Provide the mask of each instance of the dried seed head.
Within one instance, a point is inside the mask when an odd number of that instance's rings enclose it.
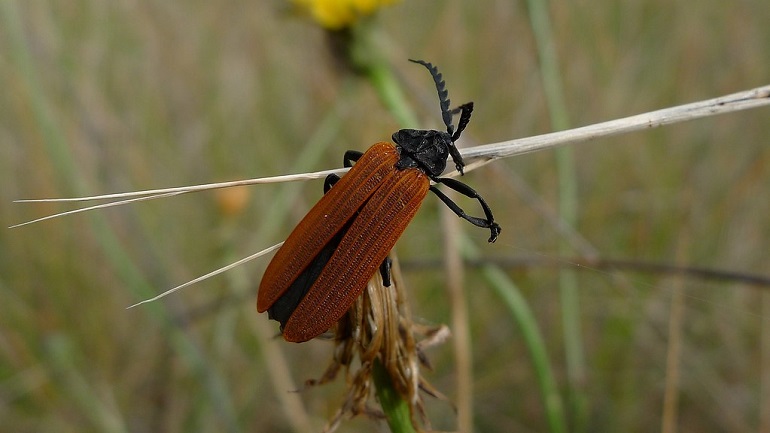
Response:
[[[348,384],[346,397],[343,404],[326,426],[324,432],[333,432],[342,421],[363,414],[377,418],[383,418],[382,412],[369,406],[369,402],[374,396],[373,368],[377,361],[382,365],[390,378],[393,387],[410,406],[413,426],[418,430],[431,428],[425,413],[420,391],[447,401],[443,395],[432,387],[421,375],[421,367],[429,367],[423,348],[439,344],[448,338],[449,330],[446,326],[430,327],[413,324],[406,299],[406,293],[397,260],[391,253],[393,262],[391,287],[385,287],[379,272],[370,280],[366,289],[339,323],[335,331],[335,349],[333,359],[323,376],[319,379],[306,382],[306,386],[320,385],[335,379],[341,368],[345,370]]]

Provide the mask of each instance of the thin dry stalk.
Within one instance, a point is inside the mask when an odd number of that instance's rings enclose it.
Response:
[[[464,264],[460,253],[459,240],[457,235],[462,229],[455,214],[448,209],[444,208],[441,213],[441,220],[443,228],[444,256],[444,267],[446,278],[446,285],[450,300],[452,313],[453,347],[456,363],[457,386],[456,393],[457,415],[457,423],[458,431],[471,433],[473,429],[473,353],[471,341],[467,302],[464,289]]]

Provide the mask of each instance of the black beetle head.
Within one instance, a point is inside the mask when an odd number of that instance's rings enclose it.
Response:
[[[402,129],[393,134],[392,138],[400,152],[400,159],[396,166],[400,169],[415,167],[422,169],[431,177],[439,177],[446,167],[446,162],[452,149],[457,152],[452,140],[452,136],[446,132],[431,130]],[[454,159],[456,165],[463,166],[462,160]]]

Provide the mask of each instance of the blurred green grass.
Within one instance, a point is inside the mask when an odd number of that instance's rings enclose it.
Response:
[[[320,29],[288,15],[282,2],[6,2],[0,7],[0,77],[6,89],[0,93],[0,220],[4,227],[64,209],[56,204],[11,204],[14,199],[96,194],[253,177],[340,166],[342,152],[388,138],[397,127],[365,83],[342,75],[328,52]],[[202,193],[0,231],[0,420],[7,431],[287,431],[293,428],[270,381],[271,370],[262,356],[268,344],[283,350],[295,382],[319,376],[331,354],[328,345],[320,341],[297,346],[260,339],[253,327],[268,320],[254,311],[255,292],[265,261],[251,263],[232,275],[207,281],[154,305],[125,311],[123,307],[281,240],[321,193],[319,183],[251,187],[248,205],[236,215],[225,215],[215,193]],[[694,265],[768,274],[770,156],[768,110],[760,109],[576,146],[579,231],[603,256]],[[770,295],[741,284],[591,270],[578,272],[587,368],[588,426],[591,431],[659,431],[665,384],[669,313],[678,283],[685,292],[678,426],[682,431],[756,431],[768,406],[769,363]],[[626,4],[615,2],[552,4],[550,11],[568,110],[576,126],[765,85],[770,75],[770,3],[765,1],[676,3],[648,0]],[[422,71],[404,61],[408,57],[426,58],[442,68],[454,102],[473,100],[477,106],[465,142],[486,143],[550,131],[534,42],[524,4],[483,1],[459,3],[409,1],[386,10],[379,16],[386,56],[415,93],[414,104],[435,97]],[[517,328],[481,278],[471,271],[466,282],[474,352],[475,425],[478,431],[541,431],[547,428],[531,365]],[[467,229],[487,257],[559,256],[560,233],[509,184],[522,179],[548,208],[556,209],[558,186],[553,151],[503,161],[466,177],[492,206],[505,231],[497,244],[486,247],[484,231]],[[510,271],[537,315],[561,387],[567,386],[556,272],[548,267]],[[440,268],[406,274],[416,314],[429,322],[450,322]],[[429,200],[398,245],[401,260],[441,257],[436,200]],[[341,401],[340,384],[300,393],[316,431]],[[436,370],[427,377],[442,391],[453,397],[454,379],[450,346],[431,351]],[[455,417],[447,403],[428,404],[435,428],[452,430]],[[370,427],[369,420],[343,423],[342,432]],[[420,110],[427,127],[439,120],[433,111]]]

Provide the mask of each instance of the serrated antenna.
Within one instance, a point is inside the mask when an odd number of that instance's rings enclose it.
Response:
[[[447,128],[447,132],[450,136],[454,136],[454,128],[452,124],[452,114],[449,109],[450,101],[444,80],[443,80],[442,75],[435,66],[428,62],[421,60],[408,59],[409,61],[422,65],[428,69],[435,83],[439,98],[442,117],[443,121]]]

